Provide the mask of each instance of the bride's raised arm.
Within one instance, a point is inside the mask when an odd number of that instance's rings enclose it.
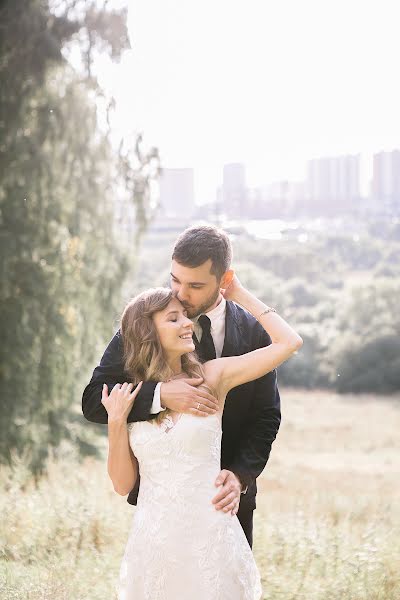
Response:
[[[208,370],[212,372],[212,378],[216,381],[220,398],[224,397],[231,389],[241,384],[257,379],[282,364],[302,346],[303,340],[291,326],[272,309],[259,300],[241,285],[235,274],[230,285],[225,292],[225,298],[234,301],[242,306],[252,314],[260,323],[272,340],[272,344],[240,356],[222,358],[211,361],[207,364]]]

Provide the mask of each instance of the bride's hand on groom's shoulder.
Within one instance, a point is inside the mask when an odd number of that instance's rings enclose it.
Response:
[[[220,291],[226,300],[238,301],[241,293],[243,292],[245,288],[243,286],[240,282],[239,279],[235,273],[233,273],[233,276],[226,288],[222,288]]]
[[[142,385],[141,381],[132,392],[133,384],[125,382],[123,385],[117,383],[113,388],[110,394],[108,394],[108,386],[104,383],[102,391],[102,399],[101,401],[105,408],[108,414],[108,423],[115,421],[121,421],[126,422],[129,414],[134,403],[134,401]]]

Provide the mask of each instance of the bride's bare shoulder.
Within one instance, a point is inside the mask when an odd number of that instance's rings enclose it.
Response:
[[[212,389],[216,391],[215,392],[220,398],[221,392],[221,380],[222,370],[221,359],[214,359],[207,362],[203,364],[205,383]]]
[[[208,361],[207,362],[203,364],[203,368],[206,380],[216,379],[220,376],[221,372],[221,368],[220,359],[216,359]]]

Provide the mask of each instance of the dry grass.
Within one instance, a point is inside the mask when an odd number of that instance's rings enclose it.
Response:
[[[283,393],[283,423],[268,466],[259,480],[259,496],[256,524],[255,552],[263,577],[266,599],[395,600],[400,598],[400,579],[399,572],[400,542],[399,538],[400,508],[398,501],[400,489],[399,441],[400,419],[400,399],[330,394],[325,391],[287,391]]]
[[[400,554],[399,459],[400,402],[398,398],[379,398],[364,396],[339,396],[325,392],[281,390],[283,406],[283,423],[267,469],[259,479],[258,506],[255,519],[255,553],[263,578],[266,600],[398,600],[400,596],[400,580],[398,564]],[[35,488],[21,463],[12,470],[2,469],[0,486],[8,492],[1,495],[0,597],[9,600],[111,600],[133,510],[124,499],[114,494],[106,475],[105,464],[88,459],[79,465],[74,457],[49,463],[47,476]]]

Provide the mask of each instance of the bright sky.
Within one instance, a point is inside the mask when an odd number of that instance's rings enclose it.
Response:
[[[118,108],[116,127],[122,132],[143,131],[146,143],[159,147],[164,167],[195,167],[196,200],[200,202],[215,197],[215,188],[221,181],[223,163],[239,161],[246,164],[249,185],[256,185],[280,179],[303,179],[307,159],[320,156],[362,152],[367,175],[369,157],[372,152],[400,147],[400,34],[400,4],[397,0],[129,0],[129,26],[132,48],[120,65],[104,68],[104,80],[116,96]]]

